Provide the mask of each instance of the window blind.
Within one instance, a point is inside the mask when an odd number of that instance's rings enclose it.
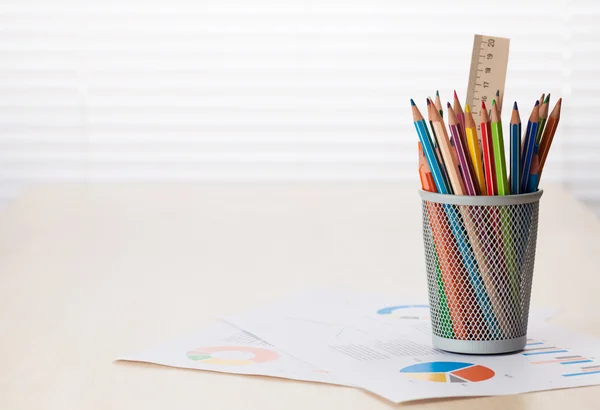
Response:
[[[417,179],[415,134],[409,108],[409,97],[424,106],[425,97],[439,90],[443,100],[450,100],[454,88],[465,98],[473,33],[482,33],[512,38],[505,101],[519,100],[523,118],[543,91],[565,99],[561,126],[543,179],[563,181],[581,198],[600,208],[600,144],[592,132],[593,114],[600,106],[593,80],[599,72],[600,50],[594,50],[600,31],[595,25],[600,8],[590,1],[523,1],[485,2],[435,0],[411,4],[395,0],[295,1],[155,1],[31,1],[0,4],[0,196],[6,200],[30,183],[58,180],[96,181],[179,180],[378,180]],[[505,109],[503,117],[507,124],[510,109]]]

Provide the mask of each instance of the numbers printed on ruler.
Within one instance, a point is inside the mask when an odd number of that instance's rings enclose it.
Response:
[[[500,110],[502,109],[502,101],[504,94],[504,90],[507,70],[510,39],[507,38],[475,35],[472,56],[468,87],[467,96],[467,102],[476,118],[477,130],[480,131],[480,124],[478,118],[481,108],[481,101],[485,102],[488,109],[491,108],[492,100],[496,98],[496,91],[500,92],[497,103]]]

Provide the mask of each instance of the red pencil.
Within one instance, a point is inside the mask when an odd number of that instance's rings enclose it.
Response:
[[[489,119],[485,102],[482,101],[482,106],[480,116],[481,139],[482,151],[487,192],[488,196],[496,195],[497,191],[497,182],[495,176],[495,168],[493,152],[493,146],[491,128],[491,123]]]

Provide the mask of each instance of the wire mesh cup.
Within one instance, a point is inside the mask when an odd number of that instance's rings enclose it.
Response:
[[[539,204],[543,191],[527,194],[507,196],[464,196],[446,195],[421,191],[423,223],[423,233],[431,318],[432,334],[434,347],[451,352],[477,354],[494,354],[520,350],[526,345],[529,306],[536,248]]]

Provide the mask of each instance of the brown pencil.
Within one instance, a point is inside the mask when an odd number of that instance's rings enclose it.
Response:
[[[539,151],[540,162],[539,167],[539,172],[538,181],[541,177],[548,154],[560,119],[561,112],[562,98],[559,98],[547,120],[546,126],[540,142]]]
[[[456,91],[454,91],[454,96],[453,109],[460,126],[459,133],[463,142],[463,147],[468,147],[466,135],[465,120],[465,114],[462,107],[457,95]]]
[[[443,118],[443,110],[438,90],[436,90],[435,105],[435,107],[438,111],[441,117]]]

